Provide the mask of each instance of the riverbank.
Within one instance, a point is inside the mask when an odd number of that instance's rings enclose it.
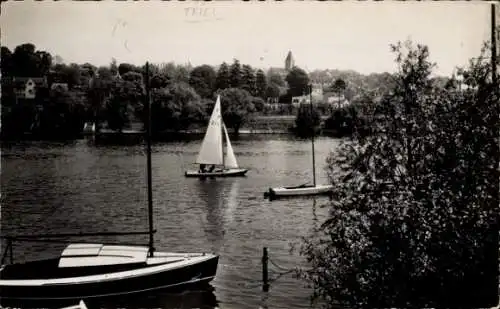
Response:
[[[260,115],[248,120],[240,129],[238,133],[242,135],[255,134],[294,134],[295,120],[296,117],[292,115]],[[133,123],[131,127],[118,131],[105,128],[100,129],[96,132],[87,131],[73,136],[61,132],[61,136],[43,136],[39,134],[29,133],[21,134],[14,136],[2,136],[2,140],[40,140],[65,139],[63,140],[79,139],[85,136],[107,137],[111,138],[118,137],[128,137],[139,136],[144,134],[141,123]],[[202,126],[185,130],[173,131],[175,130],[168,130],[154,134],[154,138],[168,138],[172,136],[203,135],[206,131],[206,127]],[[322,116],[320,135],[332,136],[336,137],[335,132],[323,129],[324,122],[328,116]],[[234,134],[233,130],[229,127],[229,133]]]

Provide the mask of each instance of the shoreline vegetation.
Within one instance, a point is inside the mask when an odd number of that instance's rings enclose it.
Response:
[[[356,72],[327,69],[307,73],[299,67],[286,64],[281,68],[256,69],[233,58],[232,64],[224,62],[217,66],[203,65],[197,66],[169,63],[154,64],[150,66],[152,122],[152,133],[171,132],[197,134],[206,124],[217,95],[221,96],[224,121],[230,131],[243,134],[294,134],[302,136],[311,135],[311,125],[318,134],[327,133],[340,138],[351,136],[356,132],[370,133],[371,119],[384,112],[376,108],[394,85],[393,74],[386,73],[363,75]],[[111,60],[108,66],[97,67],[91,64],[64,63],[61,57],[36,48],[32,43],[18,45],[13,51],[1,46],[2,77],[1,138],[10,140],[30,138],[37,139],[74,139],[84,135],[85,123],[95,123],[95,132],[132,132],[142,126],[144,114],[145,92],[145,67]],[[437,77],[434,82],[441,84],[449,83],[449,78]],[[314,106],[312,115],[307,107],[311,98]]]

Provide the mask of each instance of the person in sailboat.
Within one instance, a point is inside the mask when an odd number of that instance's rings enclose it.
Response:
[[[199,171],[200,173],[204,173],[205,171],[205,169],[206,165],[204,164],[200,164],[200,168]]]
[[[211,165],[208,171],[209,172],[213,172],[215,168],[215,165]]]

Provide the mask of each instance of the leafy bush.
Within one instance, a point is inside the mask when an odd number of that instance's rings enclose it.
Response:
[[[321,121],[320,115],[317,109],[313,107],[313,108],[308,104],[301,104],[298,111],[295,122],[295,130],[296,134],[302,137],[309,137],[313,135],[311,134],[316,134],[319,128]]]
[[[435,87],[430,78],[433,65],[429,62],[427,47],[408,44],[393,46],[400,71],[396,74],[393,95],[380,104],[387,113],[376,122],[373,135],[347,142],[328,158],[328,172],[335,190],[329,216],[316,235],[306,238],[302,251],[313,268],[299,272],[314,288],[314,298],[324,300],[326,308],[338,308],[338,301],[352,308],[403,307],[407,308],[452,306],[471,307],[491,307],[498,300],[498,285],[495,274],[498,270],[498,152],[498,85],[493,85],[487,76],[491,73],[488,64],[482,56],[459,74],[468,76],[467,89],[454,88],[446,89]]]

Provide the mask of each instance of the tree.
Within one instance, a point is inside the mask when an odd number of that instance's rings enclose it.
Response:
[[[294,67],[288,74],[286,78],[289,88],[289,96],[301,96],[307,92],[307,87],[309,84],[309,77],[305,71],[298,67]]]
[[[264,73],[263,70],[259,69],[256,74],[256,95],[264,100],[266,97],[267,81]]]
[[[68,87],[71,89],[76,86],[82,85],[81,84],[81,72],[80,67],[79,65],[75,63],[71,63],[68,67],[64,65],[62,73],[64,77],[63,77],[65,82],[68,83]]]
[[[337,78],[332,85],[332,87],[331,87],[334,92],[337,93],[338,99],[339,103],[341,94],[346,90],[347,86],[346,82],[342,79],[341,78]]]
[[[152,132],[157,133],[169,129],[176,131],[186,129],[191,125],[198,122],[203,122],[205,115],[204,107],[201,103],[201,99],[194,89],[187,84],[183,83],[177,83],[153,92],[152,113]]]
[[[256,80],[255,73],[253,69],[250,65],[243,65],[242,68],[242,84],[241,88],[249,92],[249,93],[253,95],[255,94],[256,84]]]
[[[127,73],[133,71],[137,72],[138,71],[136,67],[134,65],[127,63],[121,63],[118,67],[118,73],[122,76]]]
[[[12,76],[23,77],[41,77],[47,75],[47,74],[52,63],[52,58],[50,54],[44,51],[36,51],[35,45],[29,43],[23,44],[16,47],[10,58],[11,64],[10,62]],[[6,55],[8,58],[8,50],[3,49],[4,54],[2,56]]]
[[[253,97],[252,99],[252,103],[254,107],[256,112],[263,112],[265,108],[265,101],[260,97]]]
[[[122,80],[115,82],[108,100],[106,100],[106,118],[109,128],[111,129],[120,131],[128,125],[129,125],[134,116],[138,117],[142,116],[144,94],[143,90],[143,86],[141,82],[137,80],[132,81],[128,80]],[[139,74],[136,78],[143,78],[139,73],[130,72],[126,74]]]
[[[228,88],[220,91],[222,113],[223,117],[225,123],[228,128],[232,128],[237,135],[241,127],[249,118],[251,114],[255,111],[252,101],[252,96],[245,90],[237,88]]]
[[[275,84],[269,84],[266,89],[265,97],[268,98],[279,98],[280,94],[280,87]]]
[[[270,84],[274,84],[280,87],[285,87],[285,82],[281,76],[281,75],[273,73],[269,73],[268,83]]]
[[[12,52],[6,47],[2,45],[1,50],[1,68],[3,76],[12,76],[14,67],[13,58]]]
[[[46,137],[74,137],[82,131],[85,120],[85,109],[84,98],[77,93],[68,90],[63,88],[56,88],[50,91],[50,97],[44,103],[44,107],[40,116],[40,125],[38,133],[39,133]]]
[[[230,87],[231,86],[230,79],[230,74],[229,67],[226,62],[223,62],[219,68],[216,79],[216,85],[215,89],[225,89]]]
[[[122,75],[122,79],[125,81],[128,81],[140,84],[142,84],[143,78],[142,74],[134,71],[130,71]]]
[[[216,72],[211,66],[207,65],[203,65],[194,68],[190,74],[189,83],[202,98],[212,97],[213,93],[216,83]]]
[[[239,60],[235,59],[234,59],[233,63],[230,67],[230,87],[234,88],[238,88],[241,87],[242,83],[242,77],[241,66]]]
[[[296,134],[302,137],[310,137],[314,134],[316,134],[317,130],[320,126],[321,122],[320,114],[316,108],[312,107],[308,104],[301,104],[297,113],[295,121],[295,130]]]
[[[109,68],[113,76],[117,75],[119,71],[118,72],[118,67],[117,62],[115,58],[112,58],[110,64]]]
[[[335,109],[328,119],[326,119],[325,124],[325,129],[333,130],[336,136],[341,137],[348,136],[352,136],[358,130],[362,129],[363,124],[360,118],[358,110],[352,105],[339,108]]]
[[[335,191],[330,214],[316,235],[306,239],[302,251],[313,267],[300,273],[313,285],[315,297],[325,300],[327,308],[337,308],[339,302],[353,308],[407,307],[491,307],[483,302],[490,298],[492,304],[498,300],[498,284],[489,271],[497,272],[498,228],[498,164],[494,158],[498,155],[498,133],[500,129],[496,105],[498,84],[493,85],[488,77],[490,71],[486,56],[472,62],[467,71],[472,86],[466,90],[437,88],[430,79],[433,65],[428,61],[428,50],[426,46],[407,44],[393,46],[399,70],[395,77],[396,81],[392,96],[383,102],[386,119],[381,119],[374,134],[364,139],[355,139],[346,143],[328,158],[328,172]],[[475,303],[469,301],[476,296]]]

